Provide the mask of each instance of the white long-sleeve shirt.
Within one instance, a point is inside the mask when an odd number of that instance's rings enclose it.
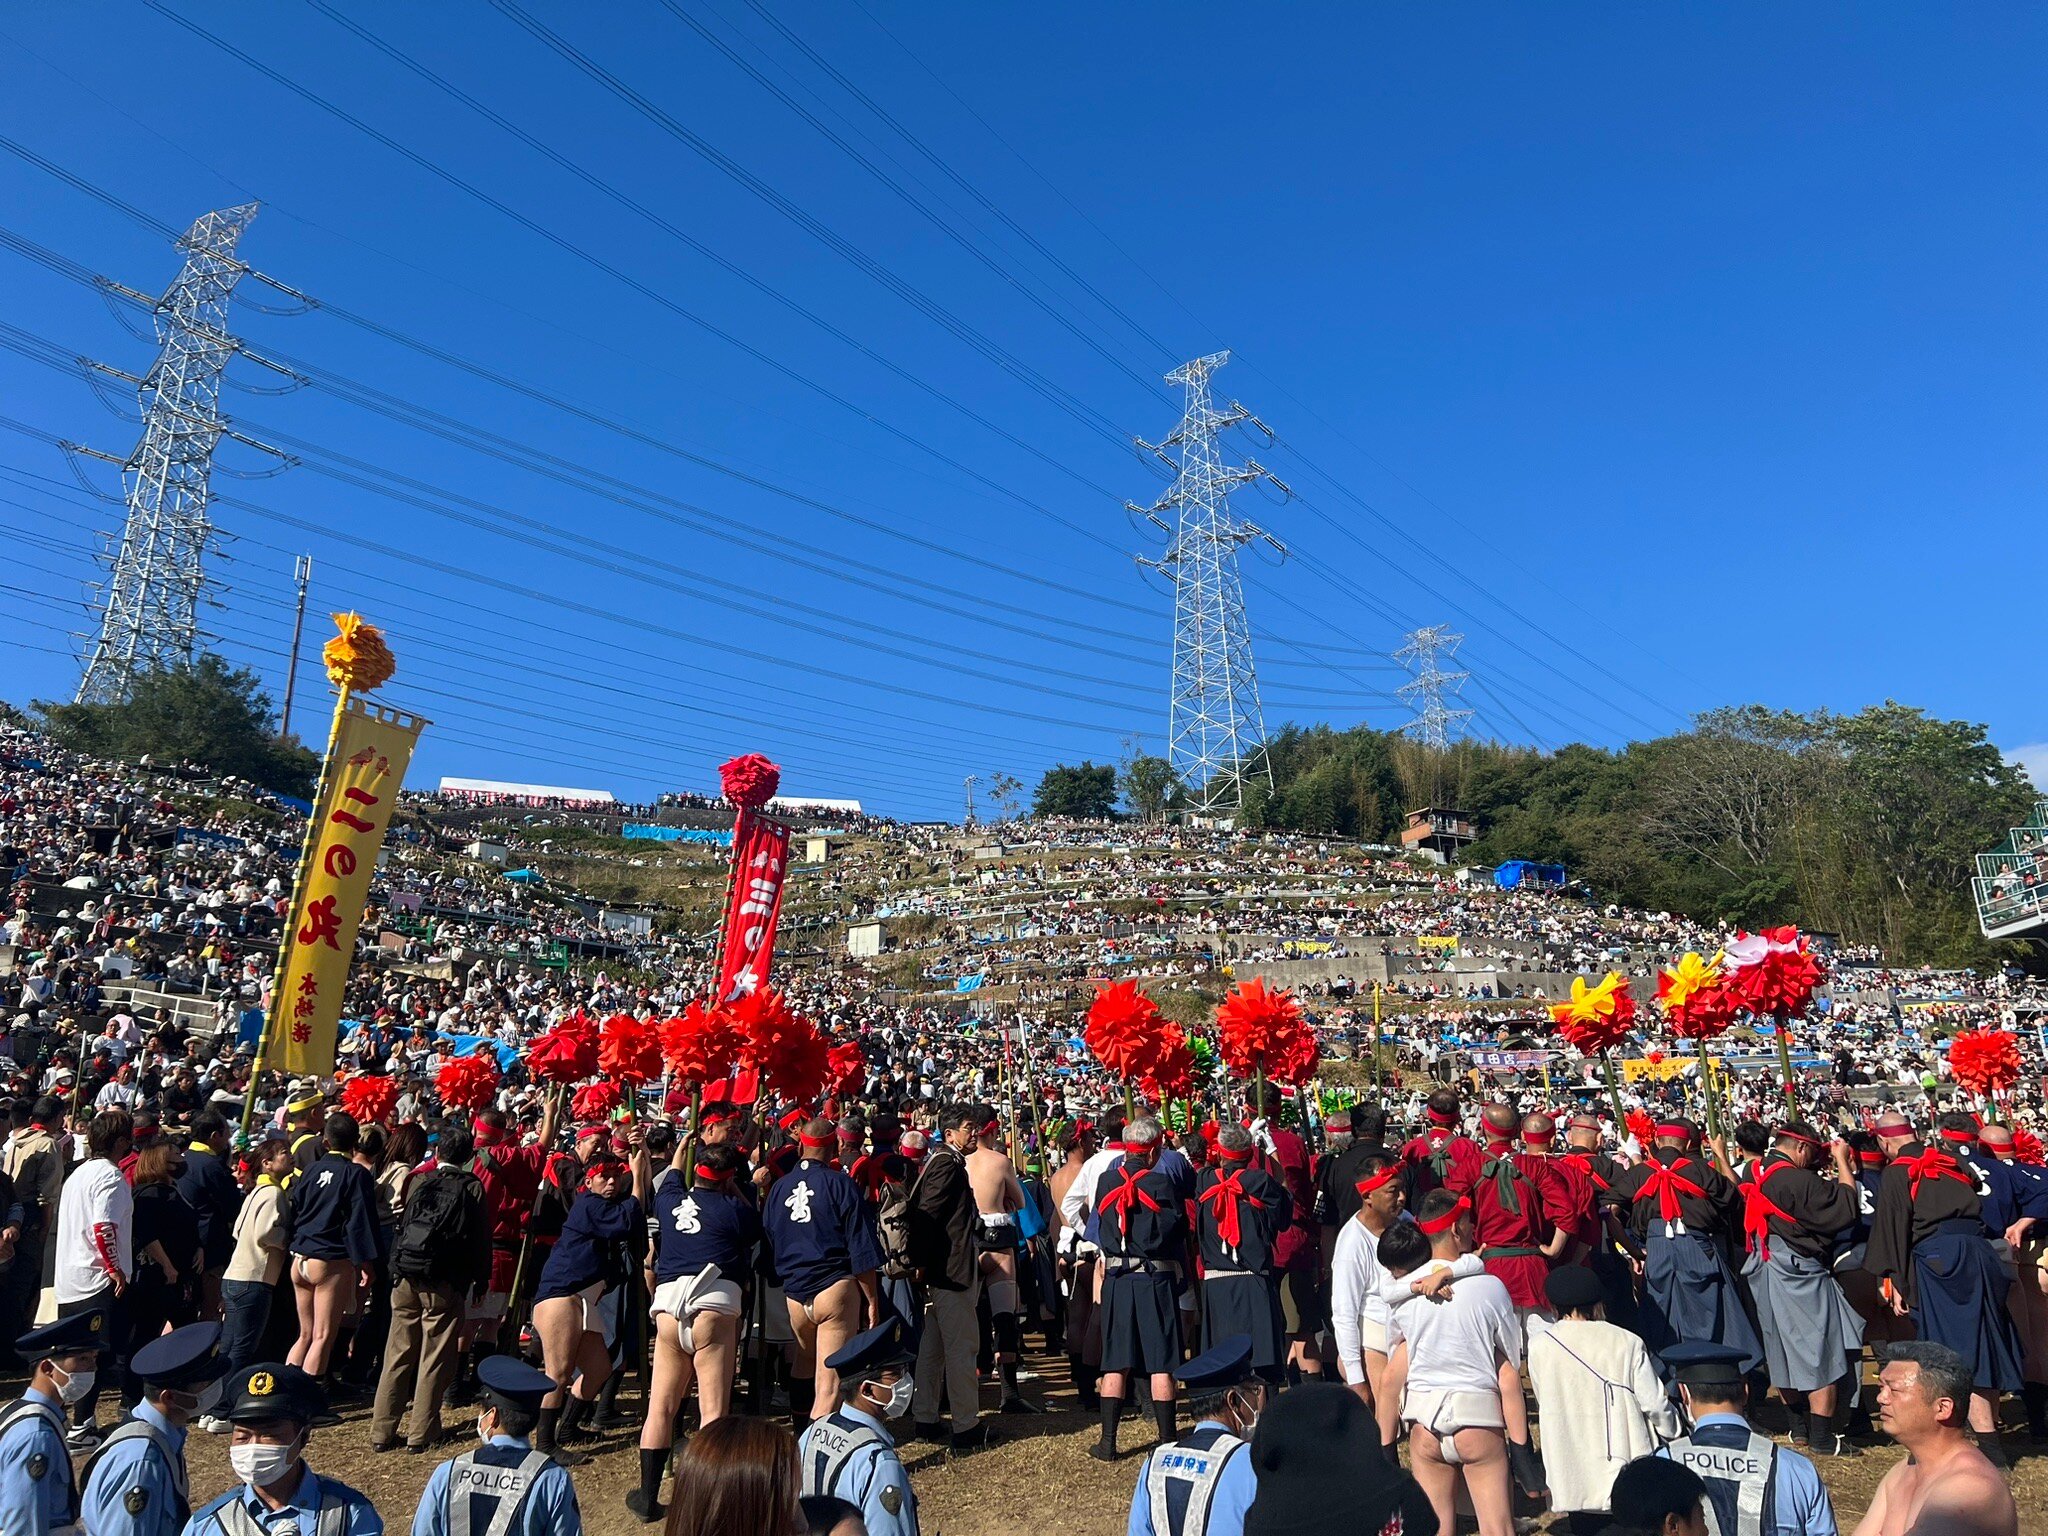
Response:
[[[1412,1287],[1415,1276],[1391,1277],[1377,1261],[1377,1238],[1355,1217],[1343,1224],[1336,1241],[1331,1264],[1331,1324],[1343,1381],[1353,1386],[1367,1381],[1363,1358],[1361,1321],[1374,1323],[1383,1337],[1395,1305],[1418,1299]],[[1455,1279],[1484,1273],[1484,1262],[1475,1254],[1464,1256],[1451,1267]]]
[[[1095,1192],[1106,1172],[1121,1161],[1123,1152],[1120,1146],[1104,1146],[1085,1161],[1079,1173],[1062,1196],[1060,1209],[1066,1232],[1062,1239],[1063,1243],[1080,1242],[1086,1228]]]

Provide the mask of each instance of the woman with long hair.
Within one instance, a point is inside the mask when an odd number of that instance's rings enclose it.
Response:
[[[807,1525],[799,1500],[799,1473],[795,1438],[781,1425],[759,1418],[728,1415],[691,1438],[678,1461],[674,1496],[670,1506],[664,1536],[805,1536]]]

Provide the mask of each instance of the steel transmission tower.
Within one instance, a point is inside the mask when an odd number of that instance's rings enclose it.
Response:
[[[1228,493],[1239,485],[1265,479],[1287,497],[1289,488],[1253,459],[1236,468],[1225,463],[1217,436],[1227,428],[1248,423],[1272,442],[1270,429],[1237,401],[1219,410],[1211,398],[1210,376],[1230,358],[1224,350],[1192,361],[1164,377],[1185,387],[1185,410],[1178,428],[1160,444],[1137,443],[1176,472],[1173,484],[1151,507],[1126,506],[1170,536],[1167,548],[1158,559],[1139,557],[1139,563],[1173,579],[1175,598],[1173,661],[1167,756],[1197,813],[1233,816],[1242,806],[1244,781],[1254,775],[1272,781],[1238,558],[1238,548],[1257,539],[1285,557],[1286,547],[1258,525],[1232,515]]]
[[[82,703],[125,700],[137,674],[190,662],[198,634],[196,614],[205,586],[204,561],[212,535],[208,506],[213,453],[227,426],[218,409],[223,373],[239,346],[227,329],[229,297],[247,269],[234,257],[238,240],[258,210],[254,202],[206,214],[177,243],[186,256],[183,271],[153,308],[160,352],[152,369],[135,383],[145,412],[141,441],[123,465],[127,515],[105,591],[100,628],[75,697]]]
[[[1400,697],[1411,702],[1417,712],[1407,728],[1439,754],[1447,749],[1453,727],[1472,716],[1472,709],[1452,706],[1470,673],[1444,669],[1438,662],[1453,660],[1464,636],[1450,631],[1447,625],[1434,625],[1409,633],[1393,658],[1409,665],[1415,676],[1395,690]]]

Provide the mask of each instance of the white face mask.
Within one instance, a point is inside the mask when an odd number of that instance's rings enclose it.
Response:
[[[893,1384],[885,1389],[878,1383],[871,1383],[869,1389],[870,1393],[886,1391],[888,1400],[877,1409],[882,1418],[891,1419],[900,1417],[909,1410],[914,1392],[914,1380],[906,1373]]]
[[[298,1458],[298,1442],[276,1445],[255,1443],[230,1447],[229,1455],[232,1468],[241,1481],[253,1488],[273,1486],[283,1478]]]
[[[52,1363],[53,1375],[63,1378],[56,1383],[60,1400],[67,1405],[76,1404],[91,1392],[96,1380],[96,1370],[89,1369],[73,1373],[66,1373]]]

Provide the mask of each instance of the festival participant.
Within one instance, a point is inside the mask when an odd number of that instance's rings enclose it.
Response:
[[[1681,1431],[1678,1415],[1640,1337],[1603,1319],[1603,1290],[1590,1268],[1570,1264],[1550,1272],[1545,1291],[1556,1319],[1552,1326],[1528,1337],[1527,1370],[1543,1426],[1541,1453],[1553,1516],[1563,1514],[1574,1536],[1591,1536],[1608,1523],[1612,1482],[1625,1463],[1648,1454]]]
[[[854,1338],[826,1361],[840,1381],[845,1398],[839,1408],[811,1422],[798,1441],[798,1456],[805,1496],[835,1496],[857,1505],[868,1536],[918,1536],[917,1503],[887,1423],[907,1411],[912,1384],[905,1373],[913,1357],[901,1319],[893,1317]]]
[[[1499,1277],[1486,1273],[1452,1285],[1441,1301],[1402,1308],[1390,1317],[1389,1356],[1378,1407],[1383,1443],[1392,1443],[1397,1423],[1409,1426],[1410,1465],[1436,1511],[1439,1536],[1455,1536],[1460,1487],[1475,1514],[1481,1536],[1509,1536],[1513,1528],[1509,1445],[1531,1456],[1519,1371],[1523,1340],[1512,1299]],[[1425,1197],[1415,1224],[1397,1223],[1379,1240],[1379,1262],[1392,1278],[1405,1281],[1430,1268],[1446,1269],[1477,1246],[1470,1198],[1440,1187]],[[1523,1478],[1533,1492],[1541,1489],[1540,1467]]]
[[[1605,1239],[1604,1221],[1597,1208],[1597,1189],[1589,1173],[1575,1161],[1555,1155],[1557,1128],[1553,1116],[1539,1112],[1523,1116],[1520,1127],[1519,1165],[1543,1195],[1545,1215],[1564,1237],[1554,1256],[1554,1264],[1584,1265]]]
[[[1592,1222],[1598,1230],[1591,1240],[1586,1262],[1601,1282],[1608,1319],[1618,1326],[1633,1327],[1637,1310],[1635,1281],[1627,1254],[1628,1241],[1623,1212],[1603,1198],[1625,1167],[1605,1152],[1602,1126],[1596,1115],[1580,1113],[1568,1119],[1565,1130],[1566,1151],[1553,1160],[1555,1165],[1582,1176],[1591,1187],[1594,1204]]]
[[[1194,1208],[1197,1245],[1203,1268],[1201,1283],[1202,1338],[1213,1341],[1245,1336],[1251,1344],[1251,1369],[1270,1384],[1284,1382],[1288,1347],[1280,1299],[1275,1246],[1292,1221],[1292,1202],[1287,1187],[1269,1173],[1250,1164],[1256,1150],[1249,1132],[1232,1124],[1217,1132],[1216,1166],[1203,1168],[1197,1182]]]
[[[578,1196],[539,1277],[532,1326],[542,1345],[543,1367],[557,1388],[540,1410],[534,1445],[566,1466],[579,1464],[581,1455],[563,1448],[562,1441],[578,1433],[595,1405],[611,1367],[603,1307],[606,1296],[622,1287],[643,1251],[647,1236],[644,1208],[637,1193],[649,1183],[644,1149],[636,1147],[630,1174],[626,1159],[608,1142],[594,1149],[586,1168],[584,1190]]]
[[[1771,1149],[1759,1157],[1744,1188],[1746,1243],[1750,1256],[1746,1271],[1755,1303],[1771,1382],[1786,1405],[1793,1444],[1837,1456],[1855,1453],[1835,1416],[1846,1362],[1861,1359],[1862,1325],[1829,1264],[1838,1237],[1855,1226],[1859,1216],[1857,1185],[1845,1142],[1824,1150],[1819,1134],[1806,1122],[1789,1121],[1775,1130]],[[1824,1157],[1832,1156],[1833,1179],[1817,1171]]]
[[[143,1383],[146,1393],[129,1418],[115,1429],[86,1460],[79,1473],[81,1525],[92,1536],[177,1536],[191,1515],[186,1449],[188,1426],[218,1401],[228,1362],[218,1351],[221,1325],[202,1321],[176,1329],[144,1344],[131,1358],[130,1369]]]
[[[2011,1216],[2002,1229],[2015,1277],[2007,1298],[2022,1351],[2023,1395],[2031,1439],[2048,1439],[2048,1271],[2041,1262],[2048,1257],[2048,1219],[2048,1168],[2018,1161],[2013,1130],[2005,1125],[1987,1123],[1980,1129],[1979,1142],[1984,1161],[1995,1162],[2011,1189],[2010,1203],[1998,1214]],[[1986,1205],[1990,1226],[1999,1222]]]
[[[691,1184],[680,1178],[667,1180],[655,1194],[655,1240],[647,1279],[656,1340],[646,1416],[639,1442],[640,1483],[626,1494],[627,1508],[645,1523],[660,1519],[664,1510],[657,1497],[663,1470],[675,1438],[675,1420],[694,1382],[699,1397],[699,1425],[710,1425],[729,1411],[741,1322],[742,1291],[763,1231],[759,1214],[738,1188],[744,1161],[731,1145],[703,1146],[696,1151]]]
[[[999,1411],[1006,1414],[1026,1414],[1038,1411],[1021,1394],[1018,1374],[1022,1343],[1021,1293],[1018,1278],[1018,1254],[1022,1241],[1018,1217],[1026,1198],[1011,1158],[1000,1148],[1001,1121],[988,1104],[972,1105],[978,1135],[965,1160],[978,1214],[977,1242],[982,1301],[988,1316],[993,1346],[993,1359],[1003,1387]]]
[[[1136,1372],[1150,1376],[1152,1405],[1159,1442],[1175,1439],[1175,1385],[1172,1372],[1183,1359],[1180,1314],[1174,1297],[1186,1244],[1185,1211],[1171,1180],[1157,1169],[1161,1132],[1158,1121],[1141,1117],[1124,1126],[1118,1163],[1104,1172],[1091,1197],[1101,1252],[1102,1375],[1099,1388],[1101,1435],[1088,1454],[1104,1462],[1117,1459],[1117,1426],[1128,1378]]]
[[[1416,1210],[1422,1198],[1436,1188],[1449,1187],[1456,1193],[1467,1193],[1477,1181],[1485,1159],[1477,1143],[1461,1132],[1462,1106],[1456,1090],[1445,1088],[1432,1091],[1425,1104],[1426,1130],[1402,1146],[1401,1155],[1409,1169],[1408,1207]]]
[[[2005,1454],[1997,1436],[1997,1404],[2001,1393],[2020,1391],[2022,1375],[2017,1337],[2005,1304],[2010,1281],[1989,1246],[1982,1213],[1991,1190],[1976,1168],[1949,1150],[1975,1143],[1976,1123],[1968,1114],[1949,1113],[1936,1122],[1944,1145],[1928,1146],[1897,1134],[1882,1137],[1891,1161],[1884,1172],[1864,1266],[1890,1284],[1893,1308],[1900,1316],[1911,1316],[1920,1337],[1952,1348],[1970,1365],[1974,1390],[1969,1406],[1970,1425],[1992,1463],[2003,1466]]]
[[[81,1402],[92,1385],[108,1322],[103,1311],[72,1314],[18,1337],[14,1349],[34,1366],[24,1395],[0,1409],[0,1531],[9,1536],[59,1536],[74,1529],[80,1513],[80,1498],[66,1446],[65,1411]]]
[[[936,1440],[947,1437],[939,1417],[942,1390],[951,1414],[950,1440],[963,1452],[986,1442],[986,1432],[980,1421],[976,1352],[979,1336],[977,1301],[985,1277],[979,1235],[982,1230],[970,1165],[982,1122],[977,1106],[954,1104],[939,1111],[940,1142],[918,1174],[909,1207],[909,1246],[913,1271],[925,1288],[912,1403],[920,1438]]]
[[[182,1536],[249,1536],[251,1530],[276,1533],[292,1527],[315,1536],[383,1536],[383,1520],[367,1496],[333,1478],[316,1473],[305,1459],[312,1424],[327,1414],[327,1401],[317,1382],[298,1367],[283,1363],[261,1363],[228,1379],[231,1398],[226,1414],[234,1428],[228,1457],[240,1484],[196,1510],[184,1526]]]
[[[1970,1363],[1955,1351],[1933,1341],[1908,1341],[1891,1346],[1879,1376],[1878,1399],[1880,1425],[1908,1454],[1885,1475],[1853,1536],[2017,1536],[2018,1512],[2012,1488],[2000,1469],[1966,1435],[1966,1416],[1973,1397],[1974,1371]]]
[[[1837,1523],[1827,1491],[1813,1462],[1796,1451],[1782,1448],[1751,1427],[1743,1411],[1747,1396],[1740,1347],[1708,1341],[1673,1345],[1662,1356],[1673,1370],[1690,1430],[1656,1453],[1690,1468],[1705,1482],[1714,1536],[1837,1536]]]
[[[289,1147],[281,1135],[271,1133],[248,1154],[255,1174],[233,1228],[234,1249],[222,1277],[223,1333],[220,1348],[229,1365],[229,1375],[253,1364],[260,1355],[276,1289],[288,1261],[288,1234],[284,1218],[284,1184],[292,1169]],[[209,1414],[202,1418],[199,1426],[208,1433],[227,1433],[231,1427],[223,1415]]]
[[[1289,1343],[1289,1366],[1302,1377],[1320,1377],[1323,1367],[1318,1339],[1326,1320],[1326,1309],[1319,1284],[1322,1266],[1314,1210],[1311,1162],[1307,1144],[1299,1132],[1280,1124],[1286,1097],[1278,1084],[1268,1082],[1264,1088],[1261,1120],[1252,1125],[1253,1139],[1263,1151],[1265,1170],[1285,1185],[1291,1201],[1290,1219],[1273,1243],[1273,1259],[1280,1276],[1280,1301]],[[1183,1199],[1193,1196],[1192,1184],[1180,1186]]]
[[[353,1159],[360,1131],[355,1118],[339,1110],[326,1118],[324,1135],[300,1146],[298,1172],[288,1179],[285,1218],[299,1328],[287,1360],[317,1380],[325,1373],[345,1315],[353,1312],[359,1288],[371,1285],[378,1248],[376,1217],[377,1197],[374,1177]],[[313,1162],[303,1162],[304,1145],[325,1144]]]
[[[1534,1173],[1519,1143],[1523,1117],[1508,1104],[1494,1103],[1482,1107],[1481,1119],[1487,1143],[1479,1177],[1469,1191],[1480,1254],[1488,1273],[1503,1281],[1525,1331],[1548,1325],[1550,1308],[1543,1289],[1552,1259],[1563,1249],[1571,1234],[1553,1224],[1547,1206],[1561,1202],[1561,1197],[1538,1185]]]
[[[1612,1488],[1613,1530],[1617,1536],[1713,1536],[1714,1531],[1706,1505],[1704,1481],[1687,1467],[1657,1456],[1645,1456],[1627,1463],[1615,1478]]]
[[[428,1479],[410,1528],[414,1536],[582,1536],[580,1509],[569,1473],[531,1443],[543,1402],[555,1385],[550,1377],[520,1360],[501,1356],[488,1358],[479,1369],[483,1405],[475,1427],[480,1444],[438,1465]]]
[[[325,1118],[325,1098],[316,1080],[302,1079],[292,1083],[280,1112],[279,1125],[284,1132],[292,1155],[294,1171],[287,1179],[287,1185],[327,1153],[328,1148],[324,1140]]]
[[[1644,1163],[1620,1173],[1601,1198],[1605,1205],[1625,1215],[1632,1259],[1643,1282],[1640,1329],[1648,1347],[1660,1354],[1677,1341],[1729,1343],[1742,1348],[1748,1369],[1763,1364],[1763,1349],[1747,1316],[1727,1254],[1741,1231],[1741,1196],[1733,1182],[1691,1153],[1697,1130],[1689,1121],[1675,1118],[1657,1123]]]
[[[471,1130],[476,1150],[471,1169],[483,1186],[485,1215],[491,1232],[490,1276],[482,1297],[465,1299],[456,1387],[451,1399],[458,1406],[474,1400],[478,1387],[478,1366],[497,1349],[499,1331],[510,1307],[515,1280],[530,1286],[541,1265],[533,1255],[535,1235],[531,1230],[558,1127],[561,1095],[549,1094],[533,1141],[522,1141],[503,1110],[488,1106],[473,1117]],[[527,1275],[519,1275],[521,1254],[528,1255]]]
[[[1095,1412],[1098,1406],[1096,1383],[1100,1373],[1100,1331],[1096,1316],[1098,1247],[1081,1229],[1069,1224],[1065,1212],[1067,1199],[1095,1151],[1093,1126],[1083,1119],[1057,1131],[1047,1129],[1065,1156],[1049,1182],[1055,1225],[1054,1248],[1059,1278],[1065,1292],[1064,1342],[1071,1375],[1083,1412]]]
[[[1134,1491],[1126,1525],[1127,1536],[1240,1536],[1257,1486],[1249,1445],[1270,1390],[1254,1367],[1254,1342],[1247,1334],[1225,1335],[1207,1351],[1175,1368],[1174,1379],[1186,1392],[1192,1428],[1177,1440],[1152,1450]]]
[[[879,1316],[878,1272],[883,1260],[860,1191],[848,1176],[829,1165],[837,1141],[831,1121],[815,1117],[797,1129],[799,1156],[794,1166],[771,1186],[764,1206],[764,1221],[775,1268],[782,1282],[799,1361],[791,1389],[792,1416],[801,1421],[829,1413],[841,1403],[837,1377],[823,1361],[861,1330],[862,1316]],[[813,1383],[809,1409],[800,1402],[801,1384],[808,1379]]]
[[[409,1404],[411,1421],[406,1443],[413,1454],[423,1453],[441,1439],[441,1403],[456,1378],[459,1331],[466,1301],[483,1289],[489,1278],[489,1230],[481,1184],[469,1167],[475,1148],[470,1132],[458,1123],[442,1130],[436,1150],[436,1166],[412,1180],[392,1249],[391,1320],[370,1423],[371,1450],[394,1449]]]

